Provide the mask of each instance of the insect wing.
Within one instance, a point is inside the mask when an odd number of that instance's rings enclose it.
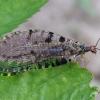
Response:
[[[23,32],[19,31],[14,33],[8,34],[2,38],[0,40],[0,60],[8,60],[10,62],[16,61],[19,62],[25,62],[32,61],[33,63],[36,62],[40,62],[47,59],[59,57],[65,56],[67,57],[72,56],[72,52],[76,52],[74,54],[77,52],[78,46],[76,45],[75,47],[75,41],[70,39],[70,40],[63,37],[59,35],[57,35],[51,32],[47,32],[42,30],[43,31],[39,30],[30,30],[28,31],[21,31]]]

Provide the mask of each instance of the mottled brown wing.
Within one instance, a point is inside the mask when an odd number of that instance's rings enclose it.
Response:
[[[79,47],[77,46],[81,44],[77,43],[75,47],[75,41],[71,39],[67,39],[59,35],[55,34],[51,32],[47,32],[42,30],[30,30],[28,31],[19,31],[12,33],[8,34],[4,36],[0,39],[0,59],[1,61],[8,60],[10,62],[16,61],[19,62],[25,62],[32,61],[33,63],[36,62],[40,62],[44,60],[50,59],[51,58],[64,57],[68,57],[73,55],[78,52]],[[71,53],[74,52],[76,53]]]

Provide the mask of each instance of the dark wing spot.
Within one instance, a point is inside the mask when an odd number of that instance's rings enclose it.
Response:
[[[56,64],[57,66],[61,65],[61,63],[57,58],[56,60]]]
[[[67,63],[67,61],[64,57],[63,59],[62,57],[61,62],[62,65]]]
[[[66,52],[66,48],[62,48],[64,52],[65,50]]]
[[[52,61],[51,63],[52,67],[55,67],[56,66]]]
[[[45,63],[45,68],[48,68],[49,66],[49,65],[46,61]]]
[[[6,35],[6,37],[5,35],[6,39],[9,39],[10,37]]]
[[[14,32],[15,35],[17,35],[17,32]]]
[[[10,74],[10,76],[16,75],[17,75],[17,72],[12,72],[8,74],[8,73],[3,73],[2,77],[3,76],[9,76],[9,75]]]
[[[6,45],[7,43],[4,39],[3,43]]]
[[[49,32],[48,35],[48,36],[45,41],[46,42],[50,43],[51,42],[51,38],[52,38],[54,33],[53,32]]]
[[[54,33],[53,32],[49,32],[48,35],[49,38],[52,38]]]
[[[7,59],[10,59],[11,57],[12,56],[7,56]]]
[[[69,59],[69,62],[71,62],[71,59]]]
[[[78,41],[74,42],[77,43],[78,43]]]
[[[42,65],[39,63],[37,63],[37,65],[38,69],[42,69]]]
[[[46,42],[50,43],[51,42],[51,38],[46,38],[45,41]]]
[[[3,76],[8,76],[8,73],[3,73]]]
[[[30,53],[33,55],[35,54],[35,53],[32,49]]]
[[[19,55],[14,56],[10,56],[6,57],[9,59],[10,58],[16,59],[19,59],[22,55],[21,54]]]
[[[33,32],[32,30],[29,30],[29,34],[27,38],[29,41]]]
[[[67,63],[67,60],[65,58],[61,58],[61,61],[57,60],[56,61],[56,65],[59,66]]]
[[[36,42],[35,40],[34,44],[38,44],[37,40]]]
[[[32,30],[29,30],[29,35],[31,36],[33,32]]]
[[[9,76],[17,75],[17,72],[11,72],[11,75]]]
[[[70,54],[74,54],[74,51],[72,50],[70,50]]]
[[[61,36],[59,39],[60,42],[65,42],[65,38]]]

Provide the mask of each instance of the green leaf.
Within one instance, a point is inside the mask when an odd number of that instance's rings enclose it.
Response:
[[[0,7],[4,5],[6,3],[10,1],[8,0],[3,0],[1,1],[0,2]]]
[[[0,3],[0,36],[3,34],[8,32],[17,27],[19,27],[17,26],[24,22],[29,18],[35,13],[39,11],[40,7],[41,7],[49,0],[1,0]]]
[[[53,68],[44,69],[35,71],[28,71],[24,73],[14,76],[4,77],[6,76],[0,76],[0,100],[5,100],[5,98],[8,100],[95,100],[95,97],[98,92],[99,88],[95,86],[93,87],[88,86],[93,78],[92,74],[90,72],[83,68],[81,68],[75,63],[70,63],[72,64],[68,64],[61,66]]]

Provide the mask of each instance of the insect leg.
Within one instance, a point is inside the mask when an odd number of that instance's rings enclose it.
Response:
[[[86,69],[87,64],[88,66],[89,60],[83,56],[85,55],[83,54],[80,55],[84,62],[84,65]]]

